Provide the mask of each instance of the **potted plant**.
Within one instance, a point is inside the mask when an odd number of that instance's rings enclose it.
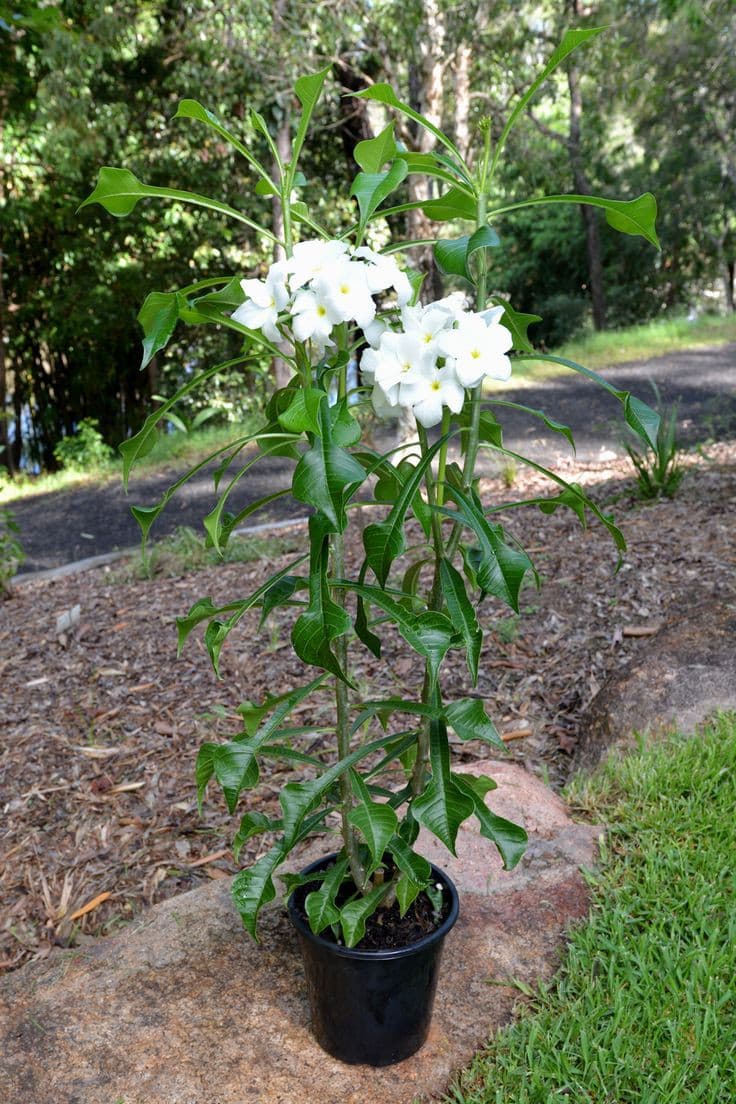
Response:
[[[535,197],[494,206],[495,173],[510,130],[544,79],[598,30],[570,31],[494,139],[486,121],[474,165],[467,164],[449,137],[380,83],[359,94],[433,132],[436,153],[411,154],[397,142],[392,124],[356,148],[355,218],[339,235],[323,227],[308,205],[298,160],[328,69],[298,79],[294,90],[301,108],[289,161],[283,159],[260,114],[251,111],[250,126],[268,143],[273,171],[197,100],[183,100],[176,116],[196,120],[236,147],[258,179],[257,193],[277,197],[283,213],[283,236],[257,224],[249,215],[201,195],[144,185],[128,170],[105,168],[88,200],[121,217],[147,196],[207,206],[246,224],[284,252],[261,278],[218,278],[148,298],[143,306],[144,364],[166,345],[178,322],[227,326],[243,336],[242,364],[254,356],[282,357],[292,378],[270,395],[262,427],[216,454],[218,499],[203,525],[217,550],[245,517],[284,493],[310,508],[308,548],[254,592],[219,606],[203,597],[178,622],[179,648],[199,625],[216,673],[226,637],[248,616],[292,608],[292,649],[313,675],[286,694],[242,707],[243,728],[225,743],[205,742],[195,763],[199,800],[215,778],[234,814],[242,793],[258,785],[260,764],[281,758],[305,763],[306,778],[281,787],[279,818],[245,811],[234,839],[234,855],[255,835],[267,840],[258,859],[235,877],[231,893],[247,929],[254,938],[260,909],[276,897],[275,876],[295,848],[336,820],[341,838],[335,853],[286,878],[290,914],[303,944],[315,1033],[325,1049],[347,1061],[382,1064],[406,1057],[420,1046],[427,1030],[441,942],[457,916],[457,895],[449,880],[414,848],[421,827],[433,833],[454,853],[459,826],[471,817],[511,869],[525,851],[525,831],[493,813],[484,801],[493,781],[453,772],[448,734],[503,747],[480,696],[452,697],[440,674],[448,652],[461,649],[475,686],[483,638],[477,604],[489,594],[518,611],[521,587],[536,575],[528,554],[493,516],[502,504],[483,504],[473,475],[480,448],[529,464],[504,446],[500,416],[509,404],[493,394],[493,381],[507,379],[519,361],[538,359],[561,363],[608,389],[621,403],[628,427],[653,446],[659,419],[646,405],[579,365],[534,351],[526,332],[536,317],[519,313],[496,292],[491,265],[503,213],[544,203],[589,203],[602,209],[611,227],[655,241],[655,200],[649,193],[628,202],[581,195]],[[372,235],[373,225],[416,205],[453,234],[434,241],[435,260],[471,295],[421,303],[418,275],[396,260],[427,242],[393,241],[379,249]],[[351,671],[351,655],[361,647],[380,659],[386,633],[398,634],[422,668],[422,691],[413,698],[360,695]],[[329,687],[334,695],[334,746],[325,756],[311,757],[298,749],[303,729],[288,722],[296,707]],[[232,488],[252,467],[275,454],[293,462],[292,483],[233,514],[227,509]],[[523,503],[550,514],[562,506],[603,523],[622,552],[624,537],[581,487],[534,463],[552,481],[555,493]],[[381,451],[366,442],[361,412],[371,405],[379,415],[410,410],[417,422],[413,448]],[[158,424],[181,398],[205,384],[220,366],[206,369],[150,415],[139,433],[123,443],[124,477],[154,443]],[[431,202],[386,204],[412,172],[431,176],[442,193]],[[183,475],[155,506],[134,509],[145,538],[167,500],[198,467]],[[354,531],[362,533],[361,565],[351,571],[345,546]],[[526,412],[572,442],[570,431],[538,410]],[[359,361],[363,383],[351,385]],[[459,446],[460,463],[451,459],[450,446]]]

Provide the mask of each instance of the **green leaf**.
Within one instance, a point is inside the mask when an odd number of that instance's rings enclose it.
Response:
[[[207,109],[198,101],[191,99],[184,99],[179,104],[177,111],[173,117],[192,119],[203,122],[221,136],[241,154],[256,170],[262,178],[260,182],[269,186],[275,191],[275,187],[267,172],[258,160],[237,137],[220,122],[216,115]]]
[[[398,826],[398,818],[393,808],[385,803],[372,801],[368,788],[360,776],[354,771],[350,771],[350,778],[353,792],[358,802],[351,810],[348,815],[349,822],[360,831],[370,852],[373,864],[378,865],[381,861],[389,841],[393,836]]]
[[[453,782],[473,803],[476,817],[479,823],[481,835],[495,844],[503,860],[504,869],[511,870],[516,866],[525,852],[529,837],[523,827],[501,817],[489,810],[483,798],[464,775],[452,774]]]
[[[380,205],[402,182],[408,174],[408,168],[404,160],[395,160],[387,171],[376,173],[359,173],[354,180],[349,194],[357,199],[360,212],[359,229],[359,235],[373,214]]]
[[[498,236],[494,230],[487,226],[481,226],[471,235],[466,235],[453,239],[441,239],[436,242],[434,248],[435,257],[440,267],[445,273],[460,276],[472,283],[474,278],[469,263],[473,254],[481,250],[498,247],[500,243]]]
[[[277,830],[280,826],[280,822],[270,820],[265,814],[255,811],[245,814],[241,819],[238,830],[233,840],[232,850],[235,861],[237,861],[243,846],[249,839],[264,832]]]
[[[294,392],[294,396],[288,408],[277,417],[280,423],[288,432],[297,433],[307,432],[320,436],[319,410],[325,394],[322,390],[310,387],[306,389],[300,388]]]
[[[116,217],[124,217],[131,213],[141,199],[150,197],[170,199],[215,210],[247,225],[273,242],[278,241],[272,233],[241,213],[225,204],[202,195],[173,189],[152,187],[141,183],[130,170],[107,167],[100,169],[97,183],[92,193],[79,205],[79,210],[93,203],[99,203],[111,214]]]
[[[274,899],[277,893],[271,877],[286,856],[282,845],[277,844],[252,866],[236,875],[233,881],[231,889],[232,898],[246,928],[253,938],[257,940],[256,927],[259,913],[262,907]]]
[[[194,298],[190,300],[192,308],[200,312],[208,312],[215,308],[219,313],[233,311],[245,301],[245,295],[240,277],[234,277],[222,287],[216,290]]]
[[[288,603],[297,589],[305,583],[301,577],[291,575],[287,575],[269,587],[263,596],[261,617],[259,624],[260,629],[270,613],[275,609]]]
[[[563,424],[549,417],[544,411],[509,401],[493,399],[491,401],[493,405],[517,410],[531,415],[542,420],[549,429],[565,437],[568,441],[574,453],[575,451],[575,445],[573,435],[571,429]]]
[[[633,200],[623,201],[583,194],[550,195],[516,202],[497,209],[489,213],[489,219],[508,212],[536,205],[563,204],[580,204],[604,209],[607,222],[615,229],[634,236],[641,236],[654,245],[660,247],[655,227],[657,210],[655,197],[650,193],[645,193]]]
[[[378,173],[386,162],[392,161],[398,152],[393,133],[393,123],[391,123],[374,138],[362,141],[357,144],[354,151],[354,157],[356,162],[365,173],[372,174]]]
[[[413,120],[432,133],[445,148],[450,152],[453,166],[464,176],[462,171],[463,159],[459,151],[445,134],[425,117],[400,100],[390,85],[384,82],[378,82],[355,94],[356,98],[366,99],[385,104],[394,108]]]
[[[411,809],[416,820],[434,834],[448,849],[452,854],[456,856],[456,838],[460,825],[474,812],[474,802],[456,783],[451,776],[449,748],[444,721],[432,720],[430,724],[430,757],[432,772],[423,793],[412,800]]]
[[[417,615],[410,613],[378,587],[356,583],[335,583],[335,585],[344,585],[386,612],[404,638],[416,652],[427,660],[430,676],[434,681],[443,658],[453,643],[454,629],[449,619],[443,614],[427,611]]]
[[[454,730],[461,740],[481,740],[505,751],[505,746],[491,720],[487,717],[481,700],[476,698],[463,698],[445,706],[444,713],[448,723]]]
[[[439,153],[421,153],[403,150],[399,150],[397,156],[406,161],[410,174],[419,174],[439,179],[454,186],[458,186],[463,190],[467,190],[470,183],[468,176],[450,159]]]
[[[225,744],[213,746],[211,755],[215,774],[224,794],[229,811],[232,815],[236,809],[240,792],[244,789],[251,789],[258,784],[260,775],[253,749],[243,742],[231,741]]]
[[[308,74],[297,79],[294,86],[295,92],[302,106],[302,110],[293,144],[290,170],[293,182],[296,176],[296,166],[307,132],[310,120],[322,90],[326,77],[331,71],[331,66],[327,66],[314,74]]]
[[[525,574],[532,566],[526,553],[508,544],[502,527],[488,522],[474,497],[465,495],[459,488],[447,486],[447,494],[457,505],[457,512],[438,506],[438,511],[446,516],[460,520],[476,534],[480,547],[481,557],[476,569],[478,584],[484,591],[502,600],[517,612],[520,588]]]
[[[614,396],[622,403],[626,422],[637,436],[656,451],[657,445],[657,437],[661,420],[659,415],[645,403],[625,390],[616,388],[608,381],[597,373],[571,360],[550,354],[533,352],[528,354],[519,354],[514,360],[536,360],[559,364],[587,377],[597,383]]]
[[[474,608],[468,597],[462,577],[449,560],[443,558],[440,564],[440,578],[443,596],[454,628],[461,636],[465,645],[468,667],[475,687],[477,682],[479,657],[482,645],[483,635],[478,623]]]
[[[328,872],[319,890],[314,891],[307,895],[304,905],[310,927],[313,933],[317,935],[327,927],[339,923],[340,917],[339,912],[335,904],[335,898],[341,886],[347,875],[348,865],[348,859],[342,859],[334,864]]]
[[[540,316],[516,311],[509,302],[498,295],[493,295],[488,302],[504,307],[504,313],[500,321],[512,334],[514,349],[532,352],[533,348],[527,332],[530,325],[542,320]]]
[[[366,921],[377,909],[388,892],[389,884],[383,884],[374,888],[368,894],[346,904],[340,911],[340,921],[345,947],[355,947],[364,936]]]
[[[434,221],[446,221],[456,219],[475,221],[478,215],[477,201],[464,190],[458,187],[453,187],[439,198],[421,203],[421,208],[427,217]]]
[[[390,841],[387,849],[392,856],[397,868],[422,889],[429,883],[431,876],[431,867],[429,862],[422,856],[413,851],[411,847],[399,836],[395,835]]]
[[[394,487],[384,485],[380,493],[388,493],[395,504],[385,521],[368,525],[363,531],[363,541],[367,562],[380,584],[384,586],[394,560],[406,551],[405,517],[409,507],[415,504],[424,475],[434,456],[448,439],[445,434],[428,450],[415,467],[408,466],[408,476],[404,477],[405,469],[400,472],[387,466],[388,472],[384,469],[381,477],[386,480],[388,473],[402,484],[398,495]]]
[[[327,396],[323,395],[318,414],[320,433],[309,450],[303,454],[294,472],[292,486],[293,495],[297,500],[313,506],[325,516],[334,531],[342,532],[346,525],[345,504],[347,487],[361,484],[366,476],[365,470],[354,458],[333,441],[331,420]]]
[[[421,887],[416,883],[406,874],[401,874],[396,883],[396,897],[399,907],[400,916],[403,917],[416,899],[421,891]]]
[[[362,433],[360,423],[352,416],[347,398],[341,398],[329,407],[333,442],[341,447],[349,447],[361,441]]]
[[[151,361],[157,352],[166,347],[174,330],[179,317],[178,298],[177,293],[165,293],[153,292],[147,296],[136,318],[144,331],[142,369]]]
[[[568,55],[581,45],[600,34],[605,27],[567,30],[560,44],[555,50],[544,68],[527,91],[515,106],[510,115],[496,144],[490,173],[493,177],[495,168],[509,133],[517,120],[540,87]]]
[[[309,586],[310,595],[308,608],[296,621],[292,630],[291,639],[295,652],[303,662],[323,668],[344,681],[348,680],[330,646],[333,640],[349,632],[352,628],[352,622],[347,611],[332,600],[327,576],[329,551],[324,524],[320,518],[312,516],[309,523],[311,550]]]

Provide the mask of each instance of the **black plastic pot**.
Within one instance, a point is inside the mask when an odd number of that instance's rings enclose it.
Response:
[[[303,960],[312,1018],[312,1030],[320,1046],[331,1055],[346,1063],[382,1066],[399,1062],[416,1052],[425,1040],[429,1029],[443,942],[458,918],[458,896],[455,886],[445,873],[432,865],[432,879],[441,884],[450,903],[448,916],[434,932],[407,947],[383,951],[346,948],[313,934],[301,912],[305,897],[314,887],[308,884],[295,890],[288,902],[289,917],[298,934]],[[305,868],[304,874],[330,866],[336,855],[330,855]]]

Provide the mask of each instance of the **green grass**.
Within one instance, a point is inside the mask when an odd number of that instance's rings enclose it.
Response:
[[[619,330],[587,334],[551,351],[555,355],[572,360],[594,370],[680,351],[727,344],[736,341],[736,315],[722,316],[703,316],[696,322],[688,322],[685,316],[659,320]],[[525,362],[517,366],[506,388],[526,383],[531,384],[559,376],[569,371],[562,367],[541,362]]]
[[[258,423],[255,416],[246,421],[219,426],[206,425],[191,433],[160,434],[153,450],[136,465],[131,476],[131,484],[133,487],[137,472],[166,471],[170,469],[179,471],[193,465],[229,442],[254,431]],[[0,479],[0,506],[27,497],[73,489],[78,486],[93,484],[102,485],[122,479],[122,461],[116,457],[112,463],[85,472],[61,471],[34,476],[22,475],[13,480]]]
[[[560,976],[552,985],[538,992],[517,1023],[499,1033],[461,1078],[445,1101],[459,1104],[673,1104],[732,1104],[736,1095],[736,714],[721,715],[700,739],[674,737],[611,765],[571,793],[574,801],[595,818],[612,825],[599,873],[592,880],[594,897],[591,918],[573,933]]]

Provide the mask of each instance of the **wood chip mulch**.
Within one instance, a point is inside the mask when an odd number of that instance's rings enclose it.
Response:
[[[223,682],[214,679],[200,634],[195,633],[177,661],[174,619],[205,594],[223,602],[250,593],[290,556],[263,563],[222,565],[182,577],[120,583],[115,569],[94,570],[54,580],[21,582],[0,605],[0,671],[3,697],[0,746],[0,969],[11,970],[28,960],[111,933],[134,920],[146,906],[237,870],[229,848],[236,822],[212,788],[200,818],[192,773],[197,749],[203,739],[220,739],[239,730],[236,708],[245,699],[256,702],[309,680],[288,645],[289,613],[273,617],[259,636],[254,619],[230,636],[222,656]],[[480,608],[487,634],[477,689],[471,690],[461,652],[451,653],[444,678],[445,697],[479,694],[507,743],[508,753],[557,785],[564,783],[584,711],[611,671],[631,660],[692,592],[721,601],[736,601],[736,549],[732,533],[736,498],[736,445],[721,444],[688,459],[688,473],[677,497],[644,505],[636,500],[627,461],[560,466],[560,475],[583,483],[599,505],[612,508],[630,547],[619,574],[611,540],[597,523],[583,532],[570,510],[545,517],[535,508],[508,511],[501,520],[529,551],[543,579],[542,591],[524,588],[519,619],[491,600]],[[419,666],[400,640],[389,635],[381,662],[356,648],[354,674],[361,691],[373,697],[418,692]],[[329,696],[305,704],[290,723],[315,728],[299,742],[300,751],[321,752],[332,715]],[[266,774],[252,807],[277,814],[277,788],[305,768],[279,764]],[[513,498],[551,492],[533,473],[517,475]],[[509,498],[499,477],[484,481],[484,501]],[[460,759],[499,754],[492,749],[456,743]],[[258,837],[244,849],[243,860],[252,859],[265,845]]]

